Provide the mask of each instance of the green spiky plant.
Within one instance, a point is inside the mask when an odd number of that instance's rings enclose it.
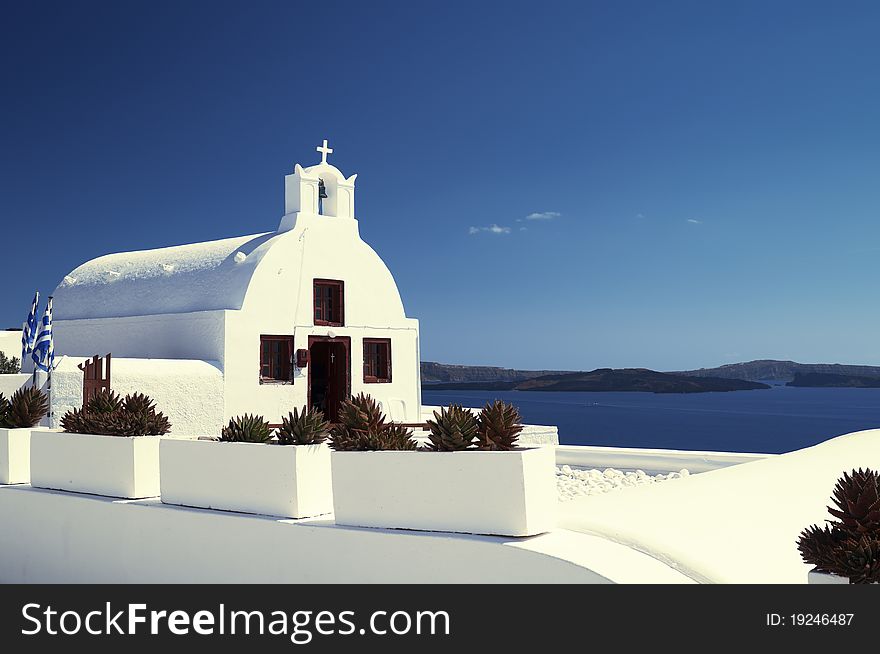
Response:
[[[170,420],[161,412],[157,411],[155,403],[147,396],[140,393],[129,394],[123,398],[111,390],[101,390],[87,401],[84,408],[70,410],[61,419],[62,430],[69,433],[92,434],[131,437],[167,434],[171,428]]]
[[[439,412],[433,411],[434,420],[428,420],[427,425],[430,431],[429,440],[426,449],[434,451],[459,451],[468,449],[473,445],[479,432],[479,425],[476,416],[469,410],[464,408],[459,404],[453,404],[446,408],[441,408]]]
[[[507,404],[500,400],[485,404],[478,417],[477,449],[492,451],[507,451],[515,448],[520,434],[523,428],[519,412],[515,406]]]
[[[122,406],[127,412],[135,414],[148,414],[156,409],[155,402],[149,397],[144,394],[136,392],[126,396],[122,402]]]
[[[822,528],[816,525],[811,526],[801,532],[797,544],[802,559],[807,563],[813,565],[815,570],[848,578],[851,583],[880,583],[880,476],[876,471],[859,469],[843,475],[836,484],[831,497],[836,508],[828,506],[828,511],[835,519]]]
[[[109,389],[99,389],[85,404],[85,410],[92,414],[103,413],[110,413],[121,409],[123,405],[123,400],[118,394]]]
[[[880,534],[880,479],[874,470],[853,470],[851,475],[844,473],[842,478],[838,480],[833,492],[832,498],[837,508],[828,507],[829,513],[840,521],[843,529],[854,536],[865,534]]]
[[[405,427],[387,421],[377,402],[369,395],[362,393],[342,403],[338,413],[338,423],[331,428],[329,442],[331,448],[338,451],[414,450],[419,446],[412,436],[413,432]]]
[[[48,412],[49,408],[48,395],[38,388],[28,386],[18,389],[11,397],[8,403],[9,406],[5,421],[13,428],[29,428],[37,425]]]
[[[10,407],[8,399],[0,392],[0,428],[10,428],[9,419],[9,413]]]
[[[269,424],[263,417],[258,415],[245,414],[231,418],[227,426],[223,428],[221,432],[220,441],[231,442],[268,443],[272,438],[272,430]]]
[[[286,417],[282,417],[282,424],[277,433],[278,444],[285,445],[309,445],[320,444],[328,439],[330,425],[325,419],[322,411],[315,409],[311,410],[307,407],[303,407],[302,411],[295,409]]]

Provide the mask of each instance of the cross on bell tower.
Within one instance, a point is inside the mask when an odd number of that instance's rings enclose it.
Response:
[[[302,214],[334,218],[354,220],[354,197],[356,174],[346,178],[339,169],[327,162],[328,156],[335,151],[329,147],[328,139],[323,139],[323,143],[314,149],[322,155],[320,163],[304,168],[298,163],[294,165],[293,173],[285,176],[285,214],[277,231],[286,231],[292,229],[297,223],[297,215]],[[341,221],[331,221],[335,224],[341,224]]]
[[[322,153],[322,159],[321,163],[326,165],[327,161],[327,156],[332,153],[333,153],[333,149],[328,147],[328,139],[323,139],[323,145],[316,147],[316,151]]]

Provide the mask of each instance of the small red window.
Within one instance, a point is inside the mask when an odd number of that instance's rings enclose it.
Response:
[[[314,279],[314,325],[344,326],[344,282],[337,280]]]
[[[260,377],[261,383],[270,382],[288,382],[292,380],[291,372],[292,368],[293,340],[292,336],[261,336],[260,351]]]
[[[391,343],[390,339],[364,339],[364,383],[386,383],[391,382]]]

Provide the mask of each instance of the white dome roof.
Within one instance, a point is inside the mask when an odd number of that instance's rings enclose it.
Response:
[[[406,318],[402,302],[392,275],[379,256],[358,235],[357,222],[351,219],[300,215],[294,229],[165,248],[106,255],[83,264],[66,276],[53,293],[55,320],[99,319],[226,310],[242,310],[259,314],[283,314],[288,310],[297,321],[310,314],[312,279],[321,278],[346,280],[346,321],[353,325],[387,326]]]
[[[61,320],[147,315],[228,309],[240,309],[256,266],[272,245],[286,234],[267,233],[164,248],[106,255],[83,264],[66,276],[53,293],[55,318]]]

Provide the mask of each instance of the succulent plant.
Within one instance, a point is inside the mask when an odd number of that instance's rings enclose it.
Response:
[[[156,411],[155,403],[146,395],[135,393],[122,398],[112,391],[102,390],[90,399],[84,408],[70,410],[61,418],[61,425],[64,432],[106,435],[129,437],[167,434],[171,428],[170,421],[163,413]]]
[[[849,538],[833,551],[834,566],[833,571],[842,576],[847,576],[852,584],[871,583],[880,583],[880,537],[863,535],[858,539]]]
[[[338,414],[339,422],[331,428],[329,443],[334,450],[362,451],[375,450],[417,450],[417,443],[412,437],[412,431],[402,426],[387,421],[378,404],[371,396],[362,393],[342,403]]]
[[[147,396],[138,392],[127,395],[121,403],[123,408],[128,412],[138,414],[148,414],[155,411],[156,407],[155,402]]]
[[[391,422],[374,443],[378,446],[370,449],[383,450],[412,451],[418,449],[418,443],[413,437],[413,431],[402,425]]]
[[[256,415],[245,414],[231,418],[227,426],[222,429],[220,439],[221,441],[232,442],[266,443],[270,441],[272,437],[272,430],[269,424],[262,416]]]
[[[302,411],[295,409],[286,417],[282,417],[282,424],[277,433],[278,443],[284,445],[307,445],[323,443],[327,439],[330,425],[325,419],[322,411],[303,407]]]
[[[478,417],[477,449],[484,450],[505,451],[515,448],[519,435],[523,428],[519,412],[515,406],[507,404],[498,399],[493,403],[486,403]]]
[[[828,507],[828,511],[835,519],[823,528],[814,525],[801,532],[797,545],[803,561],[813,565],[815,570],[848,578],[851,583],[880,583],[880,501],[878,497],[878,473],[869,469],[859,469],[843,475],[837,482],[833,491],[832,499],[837,508]]]
[[[479,426],[476,416],[469,410],[458,404],[453,404],[446,408],[441,408],[439,413],[434,411],[434,420],[428,420],[427,424],[430,430],[429,443],[425,448],[434,451],[458,451],[467,449],[472,446],[479,432]]]
[[[63,431],[67,433],[95,433],[94,430],[90,430],[91,422],[91,415],[82,409],[75,408],[65,413],[61,420],[61,426]]]
[[[8,399],[0,392],[0,428],[6,428],[10,427],[9,421],[9,413],[10,407]]]
[[[37,425],[47,413],[49,408],[48,395],[38,388],[28,386],[18,389],[11,397],[9,401],[9,408],[6,420],[12,428],[28,428]]]
[[[123,401],[118,394],[109,389],[100,389],[85,403],[84,409],[90,413],[108,413],[119,410],[122,407]]]
[[[847,537],[845,533],[836,528],[826,525],[822,527],[813,525],[802,531],[798,540],[797,546],[803,560],[815,566],[817,570],[830,573],[835,564],[831,554]]]
[[[840,521],[841,527],[854,537],[858,537],[862,534],[880,533],[880,479],[874,470],[853,470],[851,475],[846,473],[838,481],[834,489],[832,498],[837,508],[828,507],[829,513]]]

